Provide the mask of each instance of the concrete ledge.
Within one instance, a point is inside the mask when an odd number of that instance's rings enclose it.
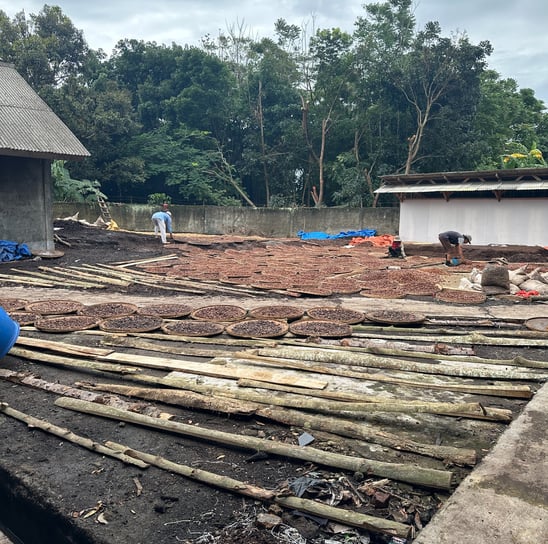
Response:
[[[545,384],[528,404],[523,412],[500,438],[495,446],[479,465],[461,484],[455,492],[413,542],[417,544],[457,544],[470,543],[493,544],[538,544],[548,542],[548,384]]]

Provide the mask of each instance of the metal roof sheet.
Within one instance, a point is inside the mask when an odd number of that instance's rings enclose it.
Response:
[[[491,191],[535,191],[548,190],[548,181],[529,181],[499,182],[476,182],[454,183],[411,184],[386,184],[375,190],[375,193],[418,193],[441,192],[468,192]]]
[[[0,154],[6,155],[29,156],[40,158],[63,159],[72,159],[90,156],[89,152],[70,130],[18,73],[12,65],[0,62]]]

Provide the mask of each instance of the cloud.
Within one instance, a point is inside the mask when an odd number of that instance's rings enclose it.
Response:
[[[201,39],[207,35],[214,38],[231,30],[256,39],[273,35],[275,21],[280,18],[305,29],[309,36],[316,30],[337,27],[352,34],[357,17],[365,15],[364,4],[369,3],[364,0],[242,0],[235,2],[220,0],[140,0],[93,1],[64,0],[59,3],[63,11],[83,33],[89,45],[95,49],[102,48],[108,55],[119,40],[127,38],[154,42],[161,44],[200,45]],[[487,39],[494,46],[494,53],[488,60],[490,67],[500,73],[502,77],[515,79],[520,87],[534,88],[536,96],[548,102],[548,76],[540,59],[548,49],[548,35],[545,31],[545,23],[548,19],[548,3],[543,0],[417,0],[413,7],[419,29],[429,20],[439,21],[444,35],[466,32],[473,44]],[[35,0],[0,0],[0,8],[10,16],[24,9],[27,15],[38,13],[45,3]]]

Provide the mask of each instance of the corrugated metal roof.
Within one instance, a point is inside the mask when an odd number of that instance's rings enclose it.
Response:
[[[454,183],[410,184],[386,184],[377,189],[374,193],[417,193],[440,192],[467,192],[490,191],[533,191],[548,190],[548,181],[529,181],[497,182],[476,182]]]
[[[64,159],[75,159],[90,156],[88,151],[70,130],[29,85],[10,63],[0,63],[0,154],[6,155],[27,156],[39,158]]]

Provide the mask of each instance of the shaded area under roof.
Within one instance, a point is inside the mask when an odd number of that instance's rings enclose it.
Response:
[[[4,155],[51,159],[77,160],[90,156],[88,151],[70,130],[29,85],[11,64],[0,62],[0,155]]]

